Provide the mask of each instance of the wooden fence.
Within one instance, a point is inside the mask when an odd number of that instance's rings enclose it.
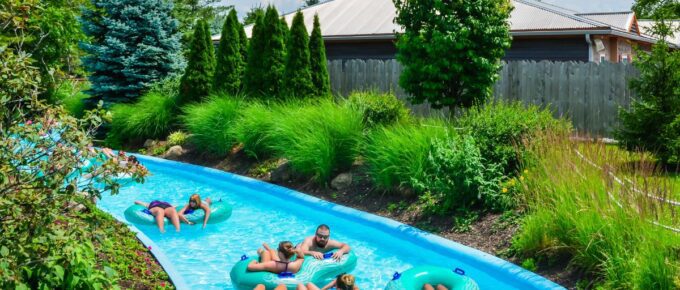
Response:
[[[609,136],[618,123],[618,107],[628,107],[633,94],[628,85],[630,80],[638,76],[637,70],[630,64],[558,62],[541,62],[518,61],[504,63],[500,76],[494,87],[494,99],[510,100],[550,107],[556,117],[568,117],[580,132],[598,136]],[[397,97],[406,101],[408,95],[399,87],[398,82],[402,67],[396,60],[329,60],[329,71],[333,93],[345,96],[355,90],[375,90],[395,93]],[[441,111],[431,109],[426,105],[409,106],[415,114],[423,116],[442,114]]]

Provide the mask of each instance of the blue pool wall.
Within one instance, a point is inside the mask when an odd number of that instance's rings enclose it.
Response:
[[[245,187],[265,193],[274,198],[296,203],[303,206],[331,213],[344,218],[382,231],[402,240],[407,240],[446,256],[453,256],[462,261],[479,269],[492,269],[497,279],[505,281],[511,281],[522,289],[565,289],[565,288],[543,277],[497,257],[393,220],[316,198],[287,188],[215,169],[138,154],[133,154],[143,163],[153,163],[169,169],[181,171],[186,174],[199,176],[205,178],[215,178],[222,182],[226,182]],[[151,251],[168,274],[171,280],[177,289],[189,289],[182,277],[174,268],[173,264],[157,246],[151,240],[132,224],[125,221],[123,217],[117,216],[123,221],[136,233],[138,238],[147,246],[151,246]]]

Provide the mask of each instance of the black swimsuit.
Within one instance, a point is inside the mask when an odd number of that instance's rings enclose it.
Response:
[[[166,209],[172,207],[172,205],[166,202],[162,201],[154,200],[149,204],[148,208],[151,209],[155,207],[159,207],[163,209]]]

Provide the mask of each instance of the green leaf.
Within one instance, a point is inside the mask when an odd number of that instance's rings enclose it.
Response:
[[[0,249],[0,255],[4,257],[7,257],[9,253],[9,249],[7,247],[3,246]]]

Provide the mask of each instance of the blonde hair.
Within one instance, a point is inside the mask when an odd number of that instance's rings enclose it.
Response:
[[[290,259],[295,253],[294,247],[291,241],[283,241],[279,243],[278,250],[279,251],[285,255],[283,256],[287,259]]]
[[[197,209],[201,207],[201,200],[200,195],[196,194],[194,194],[190,196],[189,203],[193,202],[192,201],[196,203],[196,207],[193,209]]]
[[[341,274],[337,276],[336,281],[336,288],[339,290],[353,290],[354,288],[355,282],[355,278],[353,275],[349,274]]]

